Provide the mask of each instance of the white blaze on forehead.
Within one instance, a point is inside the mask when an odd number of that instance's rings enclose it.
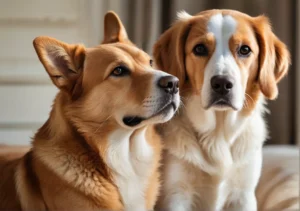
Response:
[[[215,50],[213,53],[209,63],[207,67],[210,73],[209,74],[210,76],[219,75],[230,75],[233,77],[239,75],[239,68],[234,58],[230,49],[229,44],[230,39],[235,32],[237,24],[235,19],[231,16],[228,15],[224,16],[221,14],[217,14],[212,16],[208,22],[207,29],[208,33],[212,33],[215,39]]]
[[[228,15],[224,16],[222,14],[218,14],[213,16],[212,16],[208,23],[207,30],[208,28],[208,32],[212,33],[214,35],[216,43],[215,54],[226,56],[230,56],[227,54],[231,54],[229,47],[229,41],[231,37],[235,32],[237,23],[233,17]]]

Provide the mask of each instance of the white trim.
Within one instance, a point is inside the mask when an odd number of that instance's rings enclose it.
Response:
[[[298,71],[296,71],[296,142],[300,147],[300,72]],[[300,29],[299,25],[295,28],[297,28],[296,37],[298,38],[297,42],[296,51],[296,55],[299,55],[300,53],[300,39],[299,41],[300,33]],[[299,70],[300,66],[300,60],[298,59],[296,59],[296,70]],[[297,17],[297,18],[296,22],[299,23],[300,21],[300,16],[299,12],[296,13]],[[300,3],[298,0],[297,2],[297,11],[298,11],[300,11]]]

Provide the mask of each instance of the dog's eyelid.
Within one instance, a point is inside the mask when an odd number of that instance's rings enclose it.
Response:
[[[131,68],[130,70],[129,66],[124,63],[116,63],[118,64],[114,65],[112,71],[116,70],[114,69],[121,67],[119,68],[127,69],[125,70],[130,72]]]
[[[111,71],[110,75],[116,77],[120,77],[130,75],[131,71],[130,70],[127,66],[123,65],[119,65],[117,66]]]
[[[119,64],[121,65],[116,65],[114,69],[119,67],[129,70],[129,67],[128,66],[124,64]]]
[[[60,75],[55,75],[51,77],[54,77],[52,78],[59,79],[64,77]]]

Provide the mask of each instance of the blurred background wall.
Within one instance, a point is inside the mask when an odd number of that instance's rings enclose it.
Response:
[[[271,112],[266,118],[269,124],[270,132],[270,138],[267,143],[272,144],[300,144],[300,76],[299,72],[300,62],[298,58],[300,51],[300,5],[298,0],[156,0],[25,0],[0,0],[0,130],[0,143],[23,144],[28,144],[35,131],[47,119],[51,104],[57,90],[51,84],[45,71],[39,62],[31,43],[35,37],[41,35],[48,35],[69,43],[84,43],[87,47],[101,43],[103,31],[103,18],[106,11],[113,10],[119,14],[128,32],[129,37],[141,48],[151,54],[153,44],[162,32],[167,29],[176,18],[176,12],[184,10],[191,14],[195,14],[201,11],[214,8],[235,9],[253,16],[264,14],[270,17],[275,32],[279,38],[287,44],[292,54],[292,65],[288,76],[279,84],[279,98],[275,101],[269,102],[268,106]]]

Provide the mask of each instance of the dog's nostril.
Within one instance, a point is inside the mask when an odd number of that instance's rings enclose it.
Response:
[[[168,82],[167,87],[169,88],[173,88],[174,87],[174,83],[172,82]]]
[[[225,86],[226,89],[232,89],[233,88],[233,84],[229,82],[229,84],[228,82]]]
[[[178,79],[176,77],[172,76],[168,75],[170,76],[165,76],[159,79],[158,84],[159,87],[165,90],[165,92],[169,93],[170,94],[176,94],[178,91]]]
[[[220,84],[215,84],[213,85],[212,85],[214,89],[220,89],[221,85],[220,87]]]

